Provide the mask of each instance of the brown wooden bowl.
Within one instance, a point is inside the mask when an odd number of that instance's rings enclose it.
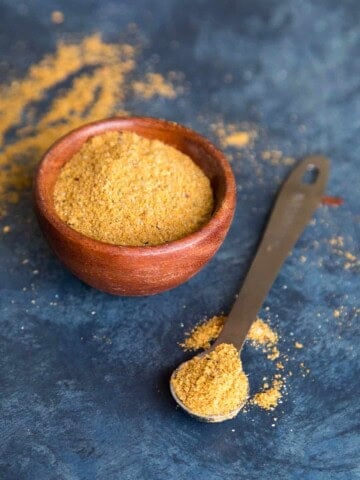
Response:
[[[132,117],[128,118],[112,118],[85,125],[69,133],[54,143],[41,160],[36,174],[34,187],[35,199],[35,208],[41,228],[52,249],[62,262],[78,277],[86,283],[100,290],[117,295],[146,295],[155,294],[178,286],[193,276],[211,259],[222,243],[228,231],[234,214],[236,199],[236,188],[232,171],[223,154],[209,141],[197,133],[183,126],[163,120],[143,117]],[[81,147],[90,137],[111,130],[121,131],[128,130],[151,139],[157,139],[173,146],[191,157],[210,179],[215,199],[214,213],[208,223],[199,230],[179,240],[157,246],[117,246],[92,239],[74,230],[60,219],[54,208],[53,193],[57,177],[62,167]]]

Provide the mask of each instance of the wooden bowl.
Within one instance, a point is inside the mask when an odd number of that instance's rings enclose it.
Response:
[[[143,117],[131,117],[129,118],[112,118],[85,125],[69,133],[54,143],[41,160],[36,174],[34,188],[36,213],[42,230],[52,249],[59,258],[75,275],[86,283],[100,290],[113,294],[134,296],[155,294],[178,286],[193,276],[210,260],[221,245],[228,231],[234,214],[236,199],[236,188],[232,171],[225,157],[215,146],[202,136],[183,126],[163,120]],[[90,137],[110,130],[121,131],[129,130],[149,139],[157,139],[173,146],[191,157],[209,178],[214,192],[215,204],[214,212],[208,223],[199,230],[179,240],[157,246],[118,246],[101,242],[87,237],[71,228],[59,218],[54,208],[53,193],[57,177],[62,167],[81,147]]]

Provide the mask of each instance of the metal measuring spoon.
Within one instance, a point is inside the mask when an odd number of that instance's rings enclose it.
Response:
[[[204,353],[208,353],[218,345],[224,343],[233,344],[240,353],[249,330],[284,262],[317,208],[325,189],[329,172],[329,161],[323,156],[314,155],[306,158],[297,165],[281,187],[257,252],[238,296],[229,315],[221,334],[211,348]],[[172,395],[176,401],[185,411],[199,420],[207,422],[219,422],[230,419],[237,415],[245,402],[239,405],[235,410],[223,415],[200,416],[186,407],[177,395],[172,383],[172,379],[182,364],[173,373],[170,380],[170,388]]]

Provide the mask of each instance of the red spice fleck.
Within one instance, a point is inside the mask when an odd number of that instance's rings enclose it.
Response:
[[[330,196],[323,196],[321,202],[324,206],[325,205],[333,207],[337,207],[340,206],[344,203],[344,199],[340,197]]]

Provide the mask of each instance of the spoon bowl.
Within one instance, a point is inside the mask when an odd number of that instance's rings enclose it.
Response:
[[[170,391],[172,396],[179,406],[188,414],[192,417],[199,421],[209,423],[219,423],[228,420],[230,420],[236,416],[244,406],[248,398],[249,394],[249,386],[246,397],[243,402],[241,402],[237,408],[225,414],[209,415],[203,416],[196,413],[189,409],[181,400],[176,393],[175,389],[174,389],[172,380],[175,375],[185,362],[182,362],[173,372],[170,379]]]

